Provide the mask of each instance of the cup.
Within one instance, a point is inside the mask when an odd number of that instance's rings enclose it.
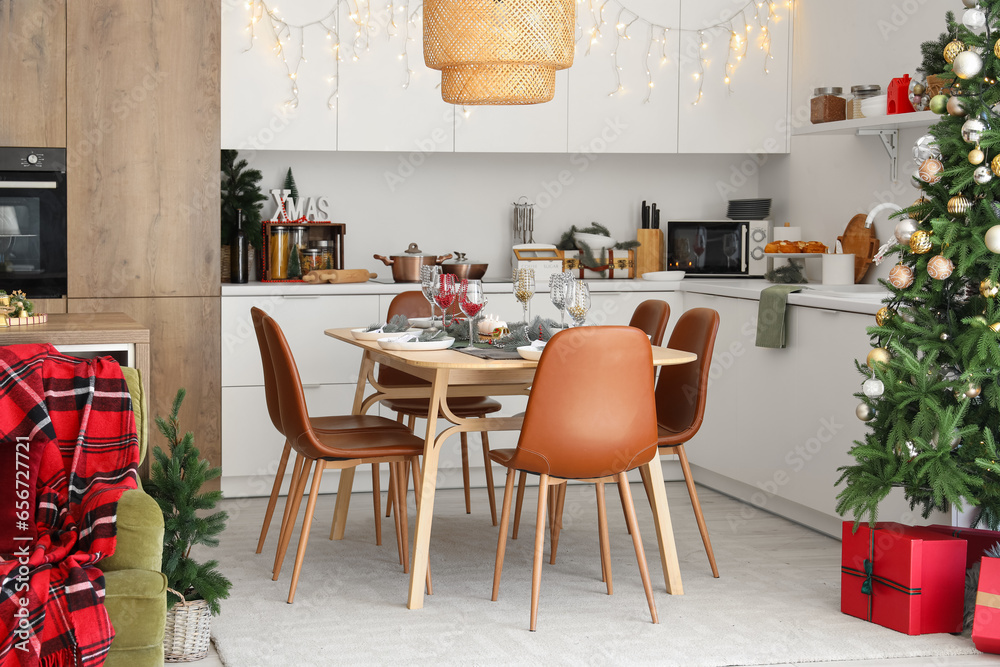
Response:
[[[833,285],[853,285],[855,282],[855,254],[824,254],[822,260],[822,284]]]

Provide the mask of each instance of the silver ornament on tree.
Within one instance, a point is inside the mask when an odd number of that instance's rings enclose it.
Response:
[[[974,8],[979,6],[979,0],[963,0],[963,3],[966,8]]]
[[[962,125],[961,133],[963,138],[967,143],[977,143],[980,141],[983,131],[987,130],[985,122],[977,118],[971,118]]]
[[[919,164],[930,158],[936,158],[940,157],[940,151],[937,144],[937,138],[931,134],[926,134],[917,139],[914,145],[913,152],[915,161]]]
[[[993,253],[1000,254],[1000,225],[995,225],[985,232],[984,242],[987,248]]]
[[[876,398],[881,396],[884,391],[884,384],[879,380],[875,378],[871,378],[864,382],[862,388],[864,394],[870,398]]]
[[[897,240],[900,244],[908,244],[911,236],[918,228],[917,221],[911,218],[903,218],[896,224],[894,232]]]
[[[856,409],[856,415],[861,421],[866,422],[871,421],[875,416],[874,410],[866,403],[860,403]]]
[[[993,176],[991,169],[986,166],[978,166],[973,173],[974,181],[980,185],[984,185],[988,183],[992,180]]]
[[[975,77],[981,72],[983,65],[982,57],[974,51],[963,51],[956,56],[953,65],[953,71],[955,75],[962,79],[969,79]]]
[[[982,9],[974,5],[964,12],[962,20],[963,24],[970,30],[974,32],[978,32],[984,28],[986,24],[986,14]]]
[[[946,107],[946,111],[953,116],[964,116],[967,112],[967,103],[963,98],[953,95],[948,100]]]

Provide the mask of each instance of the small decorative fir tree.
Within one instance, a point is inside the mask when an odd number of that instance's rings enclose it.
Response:
[[[216,547],[219,543],[218,535],[224,530],[228,515],[223,511],[205,514],[214,508],[222,496],[221,491],[202,492],[201,487],[205,482],[220,476],[221,468],[211,468],[207,461],[201,460],[192,432],[186,432],[181,438],[178,426],[178,413],[186,393],[182,387],[177,393],[168,419],[156,418],[156,427],[168,442],[169,454],[156,446],[153,451],[154,460],[146,490],[156,500],[163,514],[165,527],[163,556],[161,569],[167,578],[169,588],[184,594],[186,600],[204,599],[208,603],[211,613],[217,615],[220,610],[219,601],[228,597],[231,582],[218,571],[218,562],[214,560],[198,563],[190,556],[193,546]],[[180,601],[177,596],[168,591],[168,608]]]
[[[263,202],[268,200],[259,187],[262,175],[258,169],[248,169],[248,161],[241,159],[237,160],[238,154],[237,150],[221,150],[221,245],[228,246],[236,233],[238,224],[238,210],[243,209],[243,230],[252,245],[259,250],[262,245],[261,210]]]
[[[980,0],[978,6],[967,1],[961,25],[950,21],[948,34],[957,36],[942,49],[950,94],[933,97],[929,106],[942,117],[915,145],[914,153],[920,166],[913,183],[923,191],[917,201],[898,215],[893,252],[900,256],[884,285],[892,292],[869,329],[873,348],[865,364],[855,363],[864,380],[857,415],[869,423],[869,432],[850,450],[857,463],[842,467],[837,512],[853,514],[857,520],[877,521],[879,504],[894,487],[901,487],[912,508],[920,507],[925,518],[933,509],[979,507],[976,523],[996,528],[1000,525],[1000,468],[996,442],[1000,421],[1000,209],[1000,106],[1000,39],[1000,0]]]
[[[289,195],[297,204],[299,201],[299,195],[293,174],[290,166],[287,172],[284,183],[284,189],[290,191]]]

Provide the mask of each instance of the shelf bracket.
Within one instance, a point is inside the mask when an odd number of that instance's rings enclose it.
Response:
[[[898,129],[857,129],[857,136],[878,136],[881,140],[884,147],[890,159],[890,178],[894,183],[897,179],[898,157]]]

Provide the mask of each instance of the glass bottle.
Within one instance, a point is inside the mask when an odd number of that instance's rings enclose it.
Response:
[[[231,259],[230,263],[231,271],[231,282],[237,284],[244,284],[248,282],[249,269],[248,258],[248,240],[243,229],[243,214],[242,209],[237,209],[237,230],[231,248]]]

